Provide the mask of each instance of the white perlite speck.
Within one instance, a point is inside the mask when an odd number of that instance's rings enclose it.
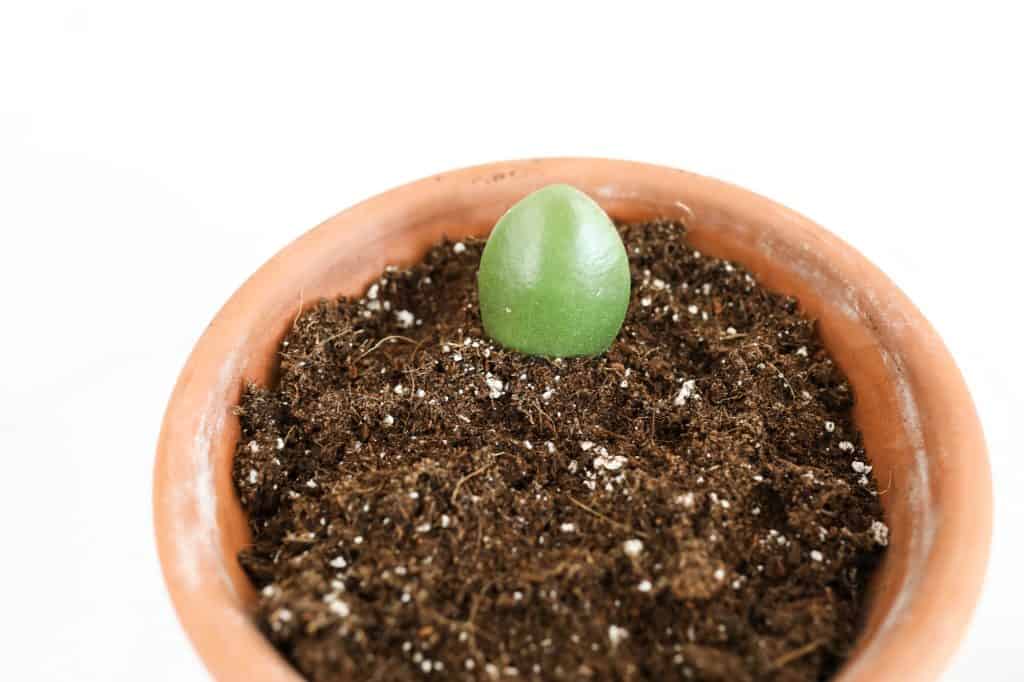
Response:
[[[248,479],[250,484],[256,484],[258,481],[258,473],[255,469],[251,469],[249,473]]]
[[[648,296],[644,296],[646,297],[642,297],[640,302],[643,307],[648,307],[650,306],[652,302],[652,298]]]
[[[566,522],[567,523],[562,523],[560,527],[561,531],[567,533],[571,533],[576,531],[576,526],[574,523]]]
[[[285,443],[283,439],[279,437],[276,440],[276,449],[280,451],[284,449],[285,445]]]
[[[649,580],[642,580],[637,586],[638,591],[645,593],[651,592],[653,585]]]
[[[505,384],[501,379],[495,376],[488,374],[485,379],[485,382],[489,390],[489,397],[492,399],[497,399],[503,396]]]
[[[350,614],[350,609],[349,605],[334,594],[329,594],[324,597],[324,602],[327,604],[330,611],[342,618],[347,618]]]
[[[415,393],[415,394],[417,398],[421,398],[425,397],[425,391],[422,389],[417,389]]]
[[[402,384],[396,384],[393,389],[394,393],[400,396],[404,395],[406,391]]]
[[[866,474],[871,472],[873,467],[862,462],[858,460],[854,460],[851,464],[853,471],[860,474]]]
[[[248,447],[249,451],[253,454],[257,454],[260,450],[260,446],[257,442],[253,440],[248,443]]]
[[[399,310],[394,313],[399,326],[406,329],[412,327],[415,322],[415,317],[409,310]]]
[[[370,286],[367,292],[366,299],[373,300],[377,299],[379,290],[379,284],[375,283]]]
[[[795,354],[802,357],[806,357],[808,356],[808,352],[806,346],[802,346],[797,349],[797,350]]]
[[[889,543],[889,527],[883,522],[877,520],[872,522],[870,529],[871,536],[876,543],[882,546],[887,546]]]
[[[695,398],[697,397],[695,386],[695,380],[691,379],[683,382],[679,392],[673,401],[675,406],[684,406],[688,399]]]
[[[339,556],[329,561],[329,565],[332,567],[341,569],[347,567],[347,561],[343,557]]]
[[[616,625],[610,625],[608,629],[608,637],[612,647],[616,647],[623,641],[629,637],[628,630]]]
[[[594,459],[593,464],[595,468],[602,468],[608,471],[619,471],[627,462],[626,456],[618,455],[611,456],[601,447],[602,452]]]
[[[593,448],[594,444],[592,441],[579,441],[579,445],[582,451],[586,452]]]
[[[717,581],[724,581],[726,576],[724,568],[719,568],[714,571],[713,576]]]
[[[395,421],[394,417],[392,415],[388,414],[382,419],[382,423],[384,427],[390,427],[394,425]]]
[[[822,562],[824,558],[822,553],[818,550],[812,550],[810,553],[810,557],[813,561],[818,562]]]
[[[453,246],[453,252],[456,254],[460,254],[466,252],[466,246],[461,242],[456,242]]]
[[[836,427],[835,423],[831,421],[825,421],[824,426],[825,430],[830,433],[834,432]]]
[[[288,608],[279,608],[271,614],[271,624],[274,630],[280,630],[283,624],[293,620],[293,614]]]
[[[845,452],[852,452],[856,449],[852,442],[848,441],[842,441],[838,443],[839,449]]]
[[[699,309],[695,304],[692,304],[687,307],[688,312],[692,315],[696,315],[698,313]]]
[[[633,538],[623,542],[623,550],[627,556],[634,558],[639,556],[643,552],[644,546],[643,542],[639,539]]]

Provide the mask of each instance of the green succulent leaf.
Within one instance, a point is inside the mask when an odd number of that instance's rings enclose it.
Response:
[[[626,251],[615,225],[595,201],[575,187],[561,184],[544,187],[519,201],[497,222],[483,251],[478,278],[481,315],[486,334],[502,345],[526,354],[550,357],[594,356],[604,352],[613,342],[623,324],[630,297],[630,275]]]

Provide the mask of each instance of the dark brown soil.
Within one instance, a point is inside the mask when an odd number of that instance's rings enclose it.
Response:
[[[524,357],[489,343],[480,327],[475,282],[482,241],[440,245],[410,271],[388,271],[361,301],[324,302],[299,318],[280,350],[281,372],[276,388],[249,387],[239,408],[243,432],[234,461],[234,479],[256,539],[239,558],[261,593],[254,617],[276,647],[310,679],[323,680],[813,680],[827,678],[843,660],[857,635],[866,582],[888,542],[877,493],[850,411],[854,396],[794,300],[764,291],[741,267],[699,254],[686,246],[680,224],[661,222],[622,228],[633,273],[633,298],[624,329],[610,351],[596,359],[552,360]]]

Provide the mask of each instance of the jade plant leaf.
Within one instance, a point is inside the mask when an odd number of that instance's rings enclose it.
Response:
[[[478,281],[482,323],[488,335],[503,346],[526,354],[553,357],[592,356],[605,352],[617,336],[626,314],[630,296],[630,274],[626,251],[615,225],[595,201],[576,188],[558,183],[535,191],[511,207],[497,223],[486,244],[481,259]]]

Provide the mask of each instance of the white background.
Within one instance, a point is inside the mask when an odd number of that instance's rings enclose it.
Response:
[[[165,401],[190,348],[217,309],[250,272],[302,231],[360,199],[417,177],[463,165],[527,156],[582,155],[628,158],[681,167],[735,182],[788,204],[841,234],[893,277],[937,326],[966,375],[985,423],[995,475],[996,531],[987,591],[947,680],[1021,680],[1020,629],[1024,459],[1021,446],[1021,324],[1022,73],[1021,22],[1009,13],[1014,4],[864,3],[714,5],[714,10],[624,1],[605,11],[595,3],[482,3],[458,8],[442,3],[325,3],[54,2],[0,1],[0,285],[4,315],[0,335],[0,558],[4,680],[206,680],[175,620],[160,577],[151,533],[150,482],[154,446]]]

